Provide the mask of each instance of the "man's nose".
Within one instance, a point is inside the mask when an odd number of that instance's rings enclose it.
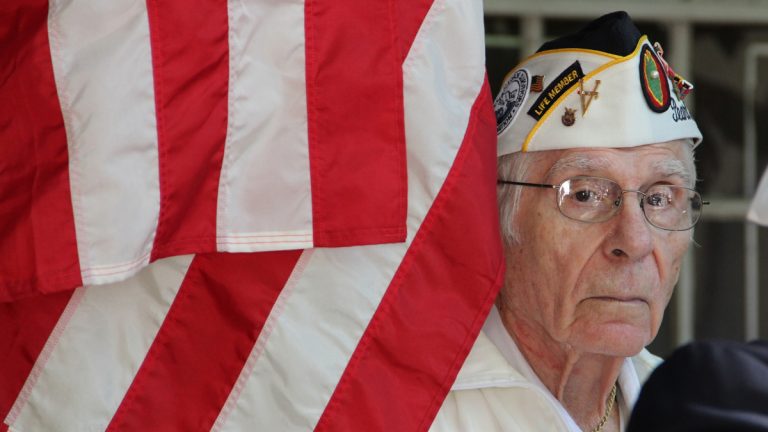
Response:
[[[612,221],[612,235],[608,237],[605,243],[605,253],[612,257],[627,258],[631,260],[641,259],[653,251],[653,228],[647,221],[640,204],[641,195],[633,191],[625,191],[617,214]]]

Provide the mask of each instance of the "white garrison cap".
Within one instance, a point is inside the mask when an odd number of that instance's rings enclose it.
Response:
[[[518,152],[588,147],[619,148],[630,147],[689,138],[696,146],[702,139],[701,133],[682,100],[693,86],[675,73],[664,60],[660,46],[654,47],[645,36],[641,36],[625,12],[617,12],[600,18],[587,27],[587,37],[577,34],[545,44],[539,52],[526,59],[507,75],[494,105],[497,118],[498,156]],[[602,35],[607,38],[622,38],[626,53],[620,55],[583,46],[608,47],[616,41],[605,44],[599,42]]]

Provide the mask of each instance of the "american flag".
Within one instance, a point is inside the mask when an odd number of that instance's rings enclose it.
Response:
[[[531,91],[534,92],[541,92],[543,89],[543,81],[544,77],[541,75],[534,75],[532,78]]]
[[[154,431],[427,430],[483,323],[504,275],[495,206],[495,121],[484,68],[482,1],[476,0],[306,0],[302,1],[172,0],[3,0],[0,9],[0,417],[15,432],[131,430]]]

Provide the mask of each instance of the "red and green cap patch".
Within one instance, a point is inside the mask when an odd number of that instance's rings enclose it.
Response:
[[[663,113],[670,107],[670,91],[665,68],[653,50],[648,45],[644,45],[640,54],[639,65],[641,86],[646,102],[651,110],[658,113]]]

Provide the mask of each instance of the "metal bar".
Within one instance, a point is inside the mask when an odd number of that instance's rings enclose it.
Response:
[[[522,39],[521,54],[522,54],[521,58],[525,58],[536,52],[543,42],[544,34],[544,22],[542,16],[535,14],[528,14],[521,17],[521,33]]]
[[[688,250],[682,264],[677,289],[675,332],[676,344],[681,345],[694,339],[695,311],[695,272],[696,260],[692,248]],[[680,74],[686,74],[690,69],[692,31],[691,24],[685,21],[680,21],[669,24],[669,37],[668,60]],[[692,100],[686,100],[686,105],[692,110]]]
[[[755,94],[758,83],[758,61],[760,57],[768,56],[768,43],[754,43],[747,46],[745,57],[745,64],[743,93],[744,129],[743,176],[743,195],[748,199],[754,194],[757,180],[757,146],[755,104]],[[745,298],[744,303],[745,319],[744,326],[746,339],[751,340],[759,337],[759,258],[758,227],[753,223],[745,220],[744,235],[744,250]]]
[[[516,48],[520,47],[521,43],[521,38],[517,36],[512,35],[496,34],[485,34],[485,43],[487,47],[496,48]]]
[[[748,198],[738,198],[718,196],[707,196],[703,198],[712,203],[704,207],[701,220],[706,221],[731,222],[740,222],[745,219],[751,200]]]
[[[744,260],[745,276],[745,339],[749,341],[759,338],[759,319],[760,315],[759,292],[759,270],[758,255],[759,251],[758,234],[758,226],[751,222],[745,220],[744,238],[745,236],[745,251],[746,255]]]

